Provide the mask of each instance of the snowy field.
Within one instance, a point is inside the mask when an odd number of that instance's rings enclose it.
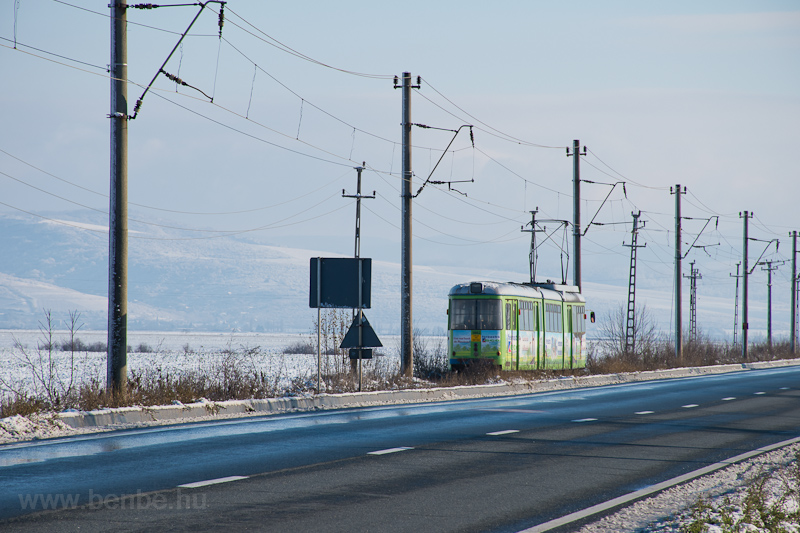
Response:
[[[316,354],[288,354],[288,348],[317,341],[308,334],[234,333],[134,332],[128,334],[128,345],[134,350],[127,355],[129,373],[179,375],[185,372],[194,372],[211,376],[232,365],[244,373],[264,373],[280,388],[285,388],[294,379],[316,379],[318,362]],[[106,353],[83,351],[69,352],[54,350],[51,355],[44,347],[45,342],[41,332],[34,330],[0,330],[0,395],[12,392],[41,393],[43,385],[34,375],[33,367],[49,370],[52,355],[53,380],[61,384],[94,382],[106,384]],[[399,336],[380,336],[384,347],[379,350],[385,355],[365,362],[365,369],[378,368],[383,373],[391,373],[399,369]],[[79,331],[76,337],[85,345],[107,342],[106,331]],[[322,374],[342,371],[341,358],[322,356]],[[54,331],[53,340],[56,345],[69,339],[69,331]],[[443,337],[423,337],[431,349],[447,340]],[[139,351],[142,346],[148,347],[148,351]],[[44,379],[51,379],[48,370]],[[16,347],[17,341],[22,346],[22,350]]]

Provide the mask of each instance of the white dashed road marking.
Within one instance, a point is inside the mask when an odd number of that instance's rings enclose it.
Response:
[[[398,448],[393,448],[376,451],[368,452],[368,455],[382,455],[404,451],[413,449],[413,447],[396,447]]]
[[[234,481],[245,479],[247,479],[247,476],[230,476],[228,477],[220,478],[178,485],[179,488],[195,488]]]
[[[641,411],[634,414],[639,415],[655,414],[654,413],[654,411]]]
[[[723,398],[722,401],[729,401],[737,399],[734,397],[725,397],[727,398]]]
[[[492,432],[486,434],[486,435],[493,436],[497,436],[510,434],[517,433],[520,431],[518,430],[504,430],[500,431]]]
[[[697,404],[688,404],[681,407],[686,408],[694,408],[700,406]]]
[[[585,422],[596,421],[599,419],[595,418],[583,418],[585,419],[580,419],[574,420],[571,422]]]

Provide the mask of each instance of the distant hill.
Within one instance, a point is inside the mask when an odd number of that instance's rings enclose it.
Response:
[[[259,244],[232,237],[209,239],[184,239],[164,228],[154,234],[143,235],[131,232],[129,242],[129,329],[172,331],[259,331],[309,332],[317,313],[308,307],[309,261],[312,257],[337,255],[325,252]],[[63,223],[17,216],[0,216],[0,329],[35,329],[44,309],[50,309],[57,320],[64,320],[70,310],[80,310],[86,329],[105,330],[107,322],[108,235],[104,223],[82,213],[73,217],[61,215]],[[447,293],[454,284],[472,280],[525,281],[517,272],[476,272],[462,266],[414,266],[414,326],[432,334],[446,330]],[[399,264],[373,259],[372,309],[365,312],[378,333],[399,333]],[[733,326],[733,299],[702,297],[697,318],[705,332],[727,339]],[[584,282],[587,305],[602,319],[608,311],[626,305],[627,288]],[[667,291],[641,289],[637,292],[637,303],[647,305],[661,330],[670,331],[673,299]],[[751,331],[766,330],[764,304],[751,301]],[[776,318],[775,335],[789,329],[787,325]],[[688,297],[686,293],[684,323],[688,327]],[[93,224],[68,222],[72,220],[92,220]],[[776,314],[789,311],[774,309]]]

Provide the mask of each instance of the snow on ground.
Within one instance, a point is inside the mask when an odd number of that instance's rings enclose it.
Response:
[[[765,485],[767,501],[774,503],[784,496],[788,512],[796,511],[800,500],[797,490],[799,481],[791,470],[797,467],[797,455],[800,451],[800,443],[771,451],[678,486],[669,489],[628,506],[613,514],[581,528],[578,533],[601,533],[636,532],[659,533],[688,531],[689,525],[693,522],[692,509],[700,497],[714,510],[709,512],[707,520],[709,533],[722,533],[722,510],[728,510],[728,515],[734,522],[739,521],[739,529],[729,527],[726,531],[745,531],[755,533],[770,531],[743,520],[743,503],[749,487],[762,475],[769,474],[770,481]],[[792,533],[800,532],[800,524],[783,523],[783,529],[773,529]]]
[[[685,531],[692,521],[691,508],[701,497],[710,503],[712,509],[725,509],[735,518],[741,518],[742,501],[751,482],[764,472],[778,472],[766,487],[772,500],[788,493],[787,484],[780,481],[789,478],[787,473],[800,451],[799,443],[736,464],[637,502],[580,529],[580,533],[606,533],[632,531],[659,533]],[[288,347],[310,341],[309,334],[196,333],[178,332],[129,332],[128,342],[135,350],[141,343],[150,346],[154,351],[146,353],[128,353],[129,372],[159,371],[173,373],[189,370],[206,371],[221,365],[221,359],[235,353],[239,357],[233,362],[289,380],[297,376],[315,377],[317,366],[316,355],[292,355],[284,353]],[[36,393],[37,387],[28,361],[41,362],[40,357],[48,357],[50,353],[40,348],[42,336],[38,331],[0,331],[0,393],[16,390]],[[65,425],[54,413],[0,418],[0,444],[173,423],[166,421],[110,426],[75,428]],[[77,381],[95,380],[105,383],[106,353],[78,352],[72,366],[77,370],[74,376]],[[53,358],[57,378],[62,380],[70,378],[71,353],[54,351]],[[397,338],[383,339],[386,353],[395,355],[382,358],[384,365],[399,364],[396,354]],[[105,342],[107,332],[80,331],[78,337],[85,343]],[[240,415],[210,415],[193,421],[221,419]],[[59,331],[53,338],[59,342],[69,337],[67,332]],[[800,533],[800,525],[787,524],[785,531]],[[432,349],[442,338],[432,337],[427,339]],[[713,524],[706,530],[711,533],[722,532],[721,528]],[[767,530],[747,526],[740,530],[758,532]],[[24,353],[14,347],[17,340],[25,349]],[[791,505],[799,505],[795,491]],[[721,515],[711,512],[712,519]]]
[[[128,334],[128,344],[135,351],[127,353],[128,375],[158,374],[175,376],[187,372],[193,372],[214,375],[223,369],[236,368],[247,373],[256,372],[266,374],[279,388],[284,388],[296,378],[304,379],[317,376],[317,356],[313,354],[289,354],[287,348],[301,344],[307,344],[312,340],[310,334],[142,332]],[[21,392],[37,395],[42,394],[45,386],[41,378],[34,375],[33,369],[48,369],[44,380],[52,379],[48,368],[53,367],[52,382],[60,392],[71,383],[87,383],[94,382],[105,385],[107,357],[105,352],[78,351],[74,353],[56,350],[51,353],[45,349],[41,332],[32,330],[0,330],[0,395]],[[384,357],[378,357],[365,365],[380,365],[385,371],[399,366],[396,336],[382,336]],[[84,344],[105,343],[107,332],[79,331],[77,336]],[[335,371],[336,358],[323,356],[322,373]],[[56,344],[69,339],[69,332],[59,331],[52,336]],[[425,337],[432,347],[446,339],[440,337]],[[139,351],[141,345],[146,345],[149,351]],[[16,348],[17,341],[24,349]]]

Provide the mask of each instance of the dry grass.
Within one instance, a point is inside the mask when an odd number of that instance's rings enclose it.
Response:
[[[52,321],[48,313],[42,327],[43,342],[35,352],[21,348],[21,362],[30,369],[36,389],[33,394],[0,379],[0,386],[7,391],[0,394],[0,418],[73,408],[85,411],[110,407],[167,405],[175,402],[190,403],[203,398],[212,401],[254,399],[311,394],[317,392],[316,376],[300,376],[289,379],[278,372],[266,373],[258,370],[255,359],[264,355],[258,348],[227,349],[211,358],[213,362],[202,369],[166,371],[159,368],[130,372],[125,393],[111,394],[97,378],[79,383],[74,372],[61,376],[54,372]],[[618,336],[591,346],[586,369],[555,371],[502,372],[491,364],[475,364],[457,371],[450,370],[446,340],[433,340],[417,330],[414,336],[414,378],[410,379],[400,375],[397,368],[387,362],[395,359],[377,357],[364,363],[361,390],[367,391],[408,389],[433,386],[444,387],[486,384],[514,381],[531,381],[572,375],[605,374],[742,362],[741,347],[712,341],[702,335],[685,342],[682,361],[676,360],[674,344],[656,336],[653,327],[641,329],[647,334],[637,337],[637,351],[625,351],[619,327],[610,332]],[[322,370],[322,392],[335,393],[359,391],[359,378],[346,353],[336,349],[347,327],[346,315],[334,312],[324,317],[322,343],[326,356]],[[784,341],[770,347],[765,344],[750,345],[750,362],[791,357],[789,343]],[[74,333],[80,328],[75,324],[79,315],[70,314],[72,359],[80,345]],[[315,341],[291,347],[298,351],[316,351]],[[645,312],[641,317],[642,323],[648,324]],[[191,351],[187,343],[183,350]]]

